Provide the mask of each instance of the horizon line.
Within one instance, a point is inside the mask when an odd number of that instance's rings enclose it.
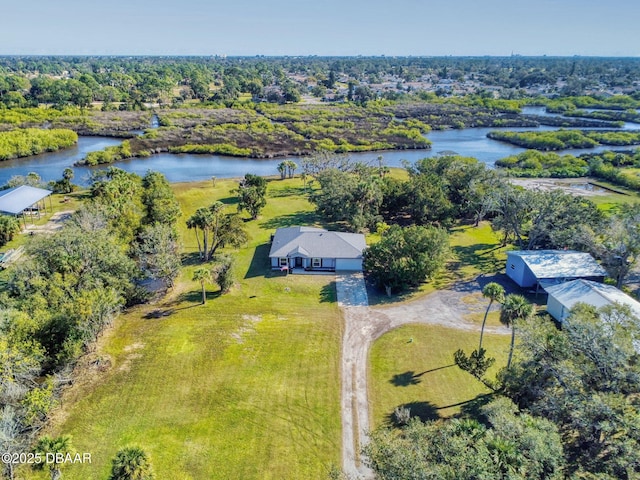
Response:
[[[53,54],[31,53],[0,53],[0,58],[5,57],[102,57],[111,58],[115,57],[164,58],[226,58],[602,58],[635,59],[640,58],[640,54],[632,55],[608,55],[596,54],[592,55],[576,54],[510,54],[506,55],[490,54],[451,54],[429,55],[407,54],[398,55],[386,54],[269,54],[224,54],[220,53],[202,54],[169,54],[151,53],[147,54],[141,53],[119,53],[115,54],[101,53],[59,53]]]

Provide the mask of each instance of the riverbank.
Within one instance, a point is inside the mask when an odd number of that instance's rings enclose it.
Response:
[[[431,147],[430,134],[436,131],[457,130],[469,128],[536,128],[545,123],[576,126],[613,127],[618,125],[577,119],[558,119],[550,117],[539,117],[475,106],[411,101],[413,102],[371,102],[363,105],[348,103],[315,105],[293,104],[280,105],[268,104],[253,104],[232,108],[185,108],[156,110],[160,128],[148,130],[142,135],[130,139],[126,155],[112,151],[107,154],[96,154],[84,161],[88,164],[105,164],[125,158],[145,157],[163,153],[217,154],[239,157],[262,159],[308,156],[320,151],[340,153],[381,152],[393,150],[427,150]]]

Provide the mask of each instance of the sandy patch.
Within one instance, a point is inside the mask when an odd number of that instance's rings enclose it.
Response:
[[[587,197],[605,196],[613,192],[590,183],[588,179],[582,178],[564,179],[542,178],[513,178],[509,179],[510,183],[532,190],[545,191],[559,190],[569,194]]]
[[[145,344],[143,343],[138,342],[133,344],[125,346],[123,350],[123,351],[128,352],[138,350],[144,348]]]
[[[242,317],[243,323],[238,329],[237,331],[231,334],[231,337],[235,339],[238,344],[244,343],[244,340],[247,335],[255,333],[255,325],[262,320],[262,315],[243,315]]]
[[[74,212],[73,210],[67,210],[54,213],[49,220],[45,225],[37,226],[28,224],[24,232],[37,233],[50,233],[54,232],[58,230],[63,226],[65,222],[69,220]]]

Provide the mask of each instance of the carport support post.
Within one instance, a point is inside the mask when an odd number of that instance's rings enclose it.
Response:
[[[49,198],[50,208],[50,212],[53,213],[53,209],[52,204],[51,195],[49,195],[48,198]],[[46,201],[45,204],[46,206]]]

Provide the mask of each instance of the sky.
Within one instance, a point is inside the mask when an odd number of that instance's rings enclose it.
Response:
[[[465,0],[274,0],[0,0],[0,55],[289,55],[442,56],[523,55],[640,56],[640,0]]]

